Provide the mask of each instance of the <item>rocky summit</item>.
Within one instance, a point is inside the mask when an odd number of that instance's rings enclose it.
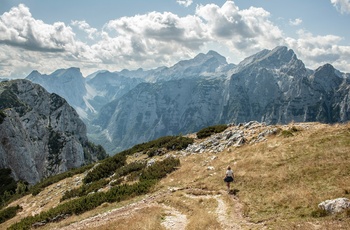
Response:
[[[90,143],[86,135],[86,127],[74,109],[61,97],[56,94],[50,94],[42,87],[27,80],[16,80],[0,83],[0,168],[11,168],[13,179],[26,181],[33,184],[39,181],[43,178],[63,172],[69,169],[79,167],[105,157],[104,150]]]

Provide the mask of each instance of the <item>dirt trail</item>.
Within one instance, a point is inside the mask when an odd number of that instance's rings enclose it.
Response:
[[[75,223],[73,223],[68,226],[61,228],[57,228],[55,229],[68,230],[80,230],[99,227],[100,226],[105,226],[118,220],[118,219],[125,218],[142,209],[152,207],[158,207],[164,209],[165,215],[161,224],[165,229],[178,230],[185,230],[188,222],[186,215],[173,207],[158,203],[157,199],[171,194],[174,190],[174,189],[166,191],[160,192],[151,196],[148,196],[137,202],[110,211],[102,214],[97,215]],[[237,197],[224,191],[220,191],[220,194],[212,195],[216,193],[205,191],[207,195],[193,195],[200,190],[186,189],[177,189],[175,190],[183,192],[186,197],[192,199],[215,199],[217,202],[217,206],[215,210],[215,214],[218,221],[223,229],[233,229],[237,230],[244,229],[264,229],[264,225],[262,223],[258,224],[251,223],[244,218],[242,212],[242,205]],[[230,196],[230,207],[224,200],[224,196]]]
[[[218,204],[216,211],[217,219],[223,229],[232,229],[236,230],[245,229],[265,229],[263,224],[258,224],[252,223],[246,220],[243,216],[243,210],[242,212],[243,205],[239,201],[237,197],[231,194],[227,194],[227,192],[223,190],[220,190],[221,195],[204,195],[196,196],[187,194],[186,197],[197,199],[210,199],[212,198],[216,200]],[[228,206],[223,200],[223,196],[227,196],[225,195],[229,196],[233,204],[233,207]]]
[[[162,224],[167,230],[173,230],[175,229],[180,230],[185,230],[187,225],[187,216],[183,214],[177,210],[169,206],[165,206],[164,204],[164,208],[167,210],[166,215]]]

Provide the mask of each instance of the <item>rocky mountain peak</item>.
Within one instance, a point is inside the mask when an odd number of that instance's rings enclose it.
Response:
[[[196,56],[191,60],[189,60],[190,63],[198,65],[202,65],[209,62],[214,62],[220,65],[224,65],[227,64],[226,58],[215,51],[211,50],[206,53],[208,54],[205,54],[201,53]]]
[[[41,73],[39,71],[35,70],[33,70],[27,77],[28,80],[36,78],[41,76]]]
[[[326,64],[316,69],[315,73],[312,75],[310,77],[311,82],[315,84],[315,88],[316,87],[320,90],[324,90],[328,92],[333,91],[338,88],[343,81],[343,80],[342,76],[339,76],[339,74],[337,70],[330,64]]]
[[[288,48],[284,46],[279,46],[271,50],[264,50],[243,60],[238,66],[239,71],[240,70],[248,68],[252,68],[256,67],[261,68],[281,70],[284,71],[292,69],[299,69],[297,70],[304,69],[306,71],[305,67],[301,60],[299,60],[293,50]]]
[[[315,72],[316,72],[315,75],[334,75],[335,71],[336,71],[334,67],[331,64],[327,63],[328,64],[323,64],[325,65],[318,67],[320,68],[317,68]]]
[[[52,73],[51,76],[54,77],[65,77],[65,78],[69,76],[70,77],[83,77],[81,72],[80,69],[81,68],[74,67],[70,67],[72,68],[64,69],[59,69]]]

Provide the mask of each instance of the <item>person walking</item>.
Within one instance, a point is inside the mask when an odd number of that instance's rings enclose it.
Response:
[[[228,193],[230,193],[230,183],[234,181],[234,176],[233,171],[232,171],[230,166],[228,166],[226,172],[224,180],[227,184]]]

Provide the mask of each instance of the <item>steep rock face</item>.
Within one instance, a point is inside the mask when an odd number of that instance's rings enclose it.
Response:
[[[213,79],[189,78],[156,83],[142,83],[128,93],[120,99],[108,104],[101,110],[100,117],[94,123],[102,128],[100,143],[105,139],[110,140],[102,144],[114,153],[138,143],[148,141],[162,136],[171,135],[176,135],[180,133],[186,133],[197,130],[213,123],[218,120],[219,116],[217,112],[221,110],[221,102],[217,99],[222,97],[222,88],[224,83],[224,79]]]
[[[86,134],[86,126],[79,118],[74,109],[62,98],[56,94],[50,94],[43,88],[26,80],[17,80],[0,83],[0,109],[2,116],[0,124],[0,168],[11,168],[15,179],[24,180],[32,184],[38,182],[43,178],[52,175],[63,172],[69,169],[81,166],[99,158],[105,157],[104,154],[98,156],[98,152],[94,149],[93,145],[89,144]]]

